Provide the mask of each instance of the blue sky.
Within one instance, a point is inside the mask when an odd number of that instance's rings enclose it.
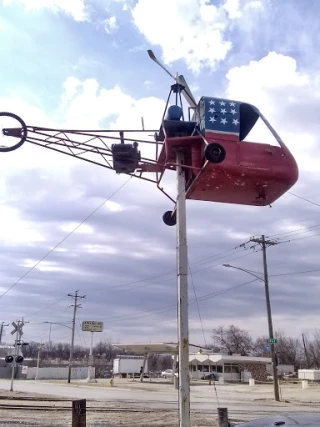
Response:
[[[64,127],[102,127],[139,128],[142,115],[148,128],[158,128],[171,82],[170,77],[148,58],[147,49],[151,49],[173,72],[183,73],[198,100],[202,95],[227,97],[253,103],[262,111],[284,140],[299,162],[300,178],[292,192],[320,204],[317,186],[319,179],[319,103],[320,95],[319,62],[319,2],[310,0],[307,7],[299,1],[253,0],[153,0],[72,0],[0,0],[0,110],[19,114],[29,125]],[[26,327],[26,337],[35,340],[46,339],[48,328],[44,321],[70,321],[71,315],[67,294],[77,289],[88,296],[79,315],[79,321],[94,317],[107,323],[103,337],[118,341],[168,341],[176,339],[175,308],[165,308],[175,303],[176,289],[174,271],[175,230],[164,227],[161,220],[162,213],[170,208],[168,202],[153,185],[132,180],[117,195],[43,262],[0,299],[2,320],[10,322],[23,315],[31,322]],[[213,297],[215,293],[251,279],[245,275],[224,269],[220,264],[228,262],[257,271],[261,270],[261,252],[237,259],[245,254],[233,249],[255,234],[295,236],[292,230],[303,230],[296,241],[270,249],[270,271],[275,274],[312,270],[318,267],[318,238],[316,234],[319,207],[287,193],[272,209],[264,208],[258,212],[247,207],[194,202],[188,204],[189,247],[191,264],[199,262],[204,267],[194,274],[194,286],[202,301],[200,305],[205,333],[209,342],[212,327],[234,323],[256,335],[267,332],[263,293],[255,286]],[[2,243],[0,286],[2,293],[43,256],[127,179],[113,172],[26,144],[20,150],[0,155],[2,178],[0,185],[0,239]],[[314,328],[319,321],[316,301],[319,297],[318,272],[310,274],[274,277],[273,296],[275,327],[293,335]],[[195,303],[190,305],[190,332],[192,341],[202,343],[202,332]],[[67,339],[64,328],[57,326],[52,339]],[[311,296],[304,304],[300,304],[306,285]],[[173,175],[167,182],[174,192],[175,184]],[[231,248],[229,257],[221,258],[220,253]],[[79,342],[86,338],[79,332]],[[190,281],[190,298],[194,297]],[[160,279],[148,279],[159,274]]]

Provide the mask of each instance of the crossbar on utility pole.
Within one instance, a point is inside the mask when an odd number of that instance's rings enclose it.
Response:
[[[180,427],[190,427],[190,391],[189,368],[189,339],[188,316],[188,263],[187,240],[186,217],[185,179],[185,173],[183,167],[181,166],[184,162],[184,155],[182,151],[176,151],[177,177],[177,224],[177,274],[178,296],[178,323],[179,345],[179,421]]]
[[[73,355],[74,343],[75,327],[76,313],[78,308],[81,308],[81,304],[77,304],[78,299],[81,299],[86,297],[86,295],[80,296],[78,294],[78,289],[75,293],[75,295],[69,294],[67,295],[69,296],[73,298],[74,298],[74,305],[73,303],[74,309],[73,313],[72,328],[72,335],[71,340],[70,353],[68,371],[68,383],[70,383],[71,379],[71,370]]]
[[[274,335],[273,327],[271,305],[270,299],[269,284],[268,274],[267,259],[266,250],[267,246],[274,245],[278,243],[270,240],[266,240],[264,235],[262,235],[261,238],[251,238],[250,241],[260,244],[262,248],[263,256],[264,277],[265,291],[267,311],[268,322],[269,336],[270,339],[274,339],[273,333]],[[275,344],[271,342],[270,344],[271,348],[271,353],[273,373],[274,385],[274,395],[276,401],[280,401],[279,385],[278,381],[277,366],[275,348]]]

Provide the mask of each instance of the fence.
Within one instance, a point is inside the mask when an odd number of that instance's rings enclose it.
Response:
[[[53,367],[39,368],[37,373],[37,368],[28,368],[27,379],[35,379],[37,375],[37,379],[67,379],[68,375],[68,367],[63,368],[61,367]],[[86,379],[88,376],[88,367],[73,367],[71,370],[71,379]]]

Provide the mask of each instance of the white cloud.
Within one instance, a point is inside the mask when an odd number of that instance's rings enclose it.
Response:
[[[238,0],[227,0],[218,7],[212,4],[207,0],[164,0],[160,2],[156,0],[139,0],[132,10],[133,19],[136,26],[151,44],[161,46],[164,60],[168,65],[177,60],[184,60],[190,70],[197,74],[204,67],[214,68],[218,62],[224,60],[232,47],[232,42],[225,37],[225,31],[237,20],[237,25],[242,26],[243,19],[251,20],[261,4],[258,0],[243,4]]]
[[[160,2],[152,0],[139,0],[132,12],[135,25],[152,45],[158,45],[162,48],[163,52],[164,61],[169,64],[176,60],[183,59],[186,61],[188,68],[195,72],[199,72],[203,66],[207,66],[214,67],[218,61],[223,60],[232,46],[231,42],[223,40],[223,32],[226,26],[225,15],[221,9],[202,1],[196,0],[164,0]]]
[[[41,242],[45,241],[45,236],[41,232],[39,227],[35,223],[23,220],[20,216],[18,211],[5,205],[0,205],[0,239],[2,243],[7,243],[13,245],[20,245],[23,243],[27,243],[30,245]]]
[[[247,65],[231,68],[226,76],[229,82],[226,93],[228,98],[251,103],[257,107],[281,136],[299,162],[299,167],[309,171],[317,172],[318,168],[320,153],[317,147],[317,141],[316,134],[319,119],[308,116],[308,112],[303,113],[305,107],[300,109],[301,99],[312,112],[312,105],[317,106],[320,95],[319,86],[316,79],[306,73],[299,72],[295,58],[271,52],[259,61],[252,61]],[[308,127],[306,127],[306,119],[308,119]]]
[[[107,19],[104,22],[104,26],[105,30],[108,34],[112,34],[111,33],[119,28],[118,24],[117,26],[117,21],[116,16],[111,16],[111,17]]]
[[[60,229],[68,233],[73,231],[79,224],[80,223],[74,222],[68,222],[70,223],[60,225]],[[87,224],[82,224],[81,226],[77,228],[76,232],[78,233],[85,234],[92,234],[93,232],[93,231],[92,227]]]
[[[225,5],[224,3],[223,7],[228,13],[231,20],[232,19],[238,18],[241,16],[240,7],[240,1],[238,0],[226,0]]]
[[[22,0],[3,0],[4,7],[16,2],[20,2],[24,5],[27,10],[32,10],[49,9],[56,13],[61,11],[67,14],[72,16],[76,21],[85,21],[89,18],[87,5],[86,7],[84,0]]]

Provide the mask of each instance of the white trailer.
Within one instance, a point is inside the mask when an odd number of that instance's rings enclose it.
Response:
[[[124,377],[128,374],[134,374],[139,375],[144,361],[144,356],[132,356],[122,355],[113,360],[113,374],[118,375]],[[147,373],[148,371],[148,361],[146,361],[144,372]]]

